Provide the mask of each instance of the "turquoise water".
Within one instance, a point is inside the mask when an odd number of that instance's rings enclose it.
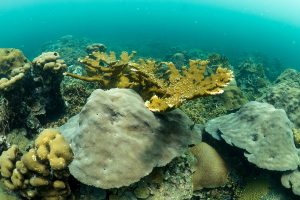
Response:
[[[295,10],[297,2],[292,0],[280,4],[277,0],[260,2],[256,1],[242,1],[241,6],[231,0],[225,1],[214,1],[202,0],[186,1],[148,0],[140,1],[128,0],[70,1],[64,0],[58,1],[27,0],[18,1],[0,0],[0,22],[1,26],[0,37],[0,47],[13,47],[22,49],[28,57],[32,58],[38,55],[41,46],[46,42],[57,39],[62,36],[69,35],[88,38],[105,44],[112,49],[116,46],[123,46],[132,50],[139,49],[139,54],[148,56],[149,52],[143,52],[143,46],[152,45],[154,49],[163,46],[180,46],[186,48],[195,48],[222,53],[230,58],[250,53],[260,53],[279,60],[283,65],[300,69],[300,17]]]

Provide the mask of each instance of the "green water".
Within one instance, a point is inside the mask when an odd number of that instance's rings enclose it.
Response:
[[[39,50],[42,44],[65,35],[72,35],[78,37],[86,37],[105,44],[111,48],[115,46],[123,46],[133,50],[138,49],[140,55],[152,56],[147,51],[143,52],[143,47],[151,45],[160,53],[159,48],[165,47],[180,46],[186,48],[194,48],[218,52],[230,57],[236,57],[250,53],[260,53],[269,57],[277,59],[285,66],[289,67],[300,68],[300,59],[298,55],[300,51],[300,16],[294,13],[298,3],[292,0],[281,3],[277,0],[271,1],[239,1],[240,5],[231,0],[218,1],[198,0],[170,0],[143,0],[99,0],[89,1],[77,0],[72,1],[64,0],[59,1],[31,0],[13,1],[4,0],[0,1],[0,22],[1,26],[0,37],[0,46],[21,48],[29,58],[40,54]]]

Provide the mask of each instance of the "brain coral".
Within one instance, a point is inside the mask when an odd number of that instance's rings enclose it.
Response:
[[[170,162],[173,158],[181,154],[184,149],[192,142],[193,128],[193,122],[184,114],[178,110],[163,114],[154,114],[146,108],[142,99],[139,95],[132,90],[128,89],[113,89],[105,91],[98,89],[93,92],[86,104],[80,113],[72,118],[64,125],[60,129],[64,136],[69,142],[74,153],[74,159],[69,168],[72,175],[80,181],[86,184],[106,189],[127,186],[139,180],[150,173],[155,166],[163,166]]]

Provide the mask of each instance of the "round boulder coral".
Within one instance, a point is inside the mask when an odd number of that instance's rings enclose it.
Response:
[[[105,189],[127,186],[139,180],[150,173],[155,166],[163,166],[170,162],[173,158],[181,154],[192,141],[193,123],[185,114],[178,110],[163,114],[154,114],[145,107],[144,102],[140,96],[132,90],[126,89],[113,89],[106,91],[98,89],[93,92],[80,114],[73,117],[65,125],[60,128],[61,132],[70,144],[74,155],[74,159],[69,167],[71,173],[75,178],[84,183]]]

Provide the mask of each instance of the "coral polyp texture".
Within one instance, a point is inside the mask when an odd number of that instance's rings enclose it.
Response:
[[[126,52],[122,52],[118,60],[114,52],[106,53],[97,51],[79,61],[85,66],[87,72],[87,76],[83,76],[66,72],[65,75],[87,81],[97,81],[101,83],[103,89],[118,88],[129,88],[133,89],[141,95],[146,102],[145,104],[151,111],[158,112],[168,111],[179,107],[184,101],[202,96],[219,94],[223,92],[223,88],[228,85],[228,84],[233,77],[232,71],[219,66],[214,74],[209,74],[207,68],[210,62],[206,60],[189,60],[189,67],[182,66],[182,70],[178,70],[172,62],[158,62],[148,59],[140,59],[134,62],[132,58],[136,52],[132,52],[130,55]]]
[[[0,92],[9,90],[14,87],[15,84],[21,81],[30,70],[31,66],[30,62],[27,59],[20,50],[11,48],[0,48]]]
[[[40,133],[35,142],[34,148],[31,149],[22,156],[17,145],[13,145],[6,151],[4,151],[0,157],[0,171],[4,181],[4,185],[9,189],[19,191],[22,196],[28,199],[42,199],[61,200],[66,199],[70,192],[70,188],[68,184],[68,172],[67,167],[73,158],[73,154],[68,144],[57,130],[53,129],[46,129]]]
[[[105,189],[116,188],[129,185],[138,181],[143,177],[149,174],[154,167],[163,166],[167,164],[174,158],[182,154],[187,147],[192,143],[196,132],[194,128],[194,124],[184,113],[177,109],[170,112],[155,114],[146,108],[142,99],[137,93],[130,89],[119,89],[117,88],[105,91],[100,89],[94,91],[88,99],[87,103],[79,114],[73,117],[64,125],[60,129],[63,135],[70,144],[75,158],[69,166],[71,174],[82,183]]]

